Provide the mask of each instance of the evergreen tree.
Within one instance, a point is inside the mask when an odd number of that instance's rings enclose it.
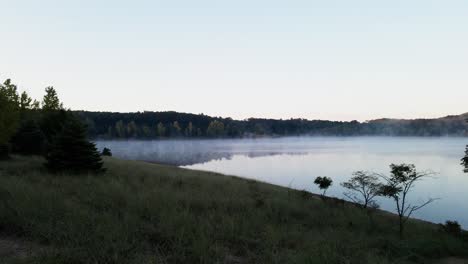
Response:
[[[52,144],[46,157],[47,160],[46,167],[53,172],[67,171],[76,172],[92,172],[97,173],[106,171],[102,167],[103,165],[100,154],[97,150],[94,143],[88,142],[86,134],[86,126],[77,120],[75,119],[70,119],[64,126],[61,132],[57,136]]]
[[[57,111],[47,111],[43,112],[42,117],[40,121],[40,126],[41,130],[46,138],[47,143],[45,144],[50,144],[54,139],[58,133],[62,130],[64,126],[69,120],[73,118],[71,113],[62,109]]]
[[[31,108],[32,104],[33,101],[31,97],[30,98],[26,92],[22,92],[20,98],[20,109],[24,111],[24,110],[29,109]]]
[[[45,88],[46,94],[43,98],[42,105],[42,109],[45,111],[50,111],[59,110],[63,109],[63,105],[60,101],[56,91],[52,86]]]
[[[24,155],[37,155],[44,154],[45,148],[45,137],[38,125],[34,120],[27,120],[21,124],[18,130],[11,140],[13,149],[13,152],[18,153]]]
[[[40,127],[44,134],[47,140],[47,144],[51,144],[51,143],[59,132],[63,129],[64,125],[72,118],[71,113],[67,111],[63,108],[63,104],[59,100],[56,90],[52,87],[47,87],[45,90],[46,93],[43,98],[42,103],[42,118],[40,123]],[[33,105],[34,109],[36,107]]]
[[[12,84],[10,79],[8,79],[2,84],[0,84],[0,159],[8,158],[8,154],[9,150],[8,143],[15,131],[18,125],[20,116],[19,115],[19,98],[16,85]]]

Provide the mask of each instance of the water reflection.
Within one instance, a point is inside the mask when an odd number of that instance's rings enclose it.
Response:
[[[236,155],[244,155],[251,158],[267,156],[284,155],[284,154],[293,155],[305,155],[309,152],[299,147],[294,149],[288,149],[286,144],[271,144],[272,140],[226,140],[171,140],[149,141],[134,140],[126,141],[97,141],[96,144],[99,149],[106,147],[110,148],[115,156],[125,159],[146,161],[178,166],[186,166],[220,160],[229,160]]]
[[[335,182],[327,194],[343,198],[343,190],[339,183],[348,180],[355,170],[367,170],[382,173],[388,173],[390,163],[413,163],[421,170],[429,169],[438,173],[437,178],[423,181],[418,184],[411,195],[410,200],[416,203],[429,197],[438,197],[443,198],[416,213],[415,217],[437,222],[443,222],[448,219],[458,221],[468,229],[468,191],[468,174],[464,174],[459,162],[468,139],[462,138],[390,138],[368,137],[346,138],[320,137],[308,137],[304,138],[253,139],[233,140],[180,140],[158,141],[101,141],[97,142],[99,148],[106,146],[111,148],[115,156],[123,158],[150,161],[182,166],[189,168],[213,171],[255,179],[283,186],[319,192],[313,184],[314,177],[321,175],[332,177]],[[382,208],[394,212],[394,204],[388,199],[379,199]]]

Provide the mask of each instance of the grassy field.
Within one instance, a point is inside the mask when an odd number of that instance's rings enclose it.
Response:
[[[428,263],[451,256],[468,257],[468,242],[466,238],[451,236],[441,231],[439,226],[419,221],[408,222],[406,239],[400,241],[397,230],[397,219],[388,213],[365,211],[351,204],[329,199],[322,200],[311,194],[235,177],[140,162],[119,160],[111,158],[104,160],[108,171],[102,175],[51,175],[44,171],[41,158],[14,157],[13,160],[0,162],[0,247],[2,240],[31,244],[32,253],[4,255],[1,263],[222,263]]]

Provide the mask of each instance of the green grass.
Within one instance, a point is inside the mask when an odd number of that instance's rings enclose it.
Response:
[[[322,200],[310,194],[249,180],[213,173],[189,170],[141,162],[119,160],[111,158],[104,160],[108,171],[103,175],[50,175],[42,168],[42,158],[16,157],[12,160],[0,162],[0,235],[17,237],[40,245],[41,249],[33,257],[10,261],[12,263],[232,263],[426,263],[430,260],[451,256],[468,256],[468,244],[465,239],[453,237],[443,232],[435,225],[420,221],[409,221],[405,240],[398,239],[397,220],[392,214],[380,212],[370,213],[351,204],[330,200]]]

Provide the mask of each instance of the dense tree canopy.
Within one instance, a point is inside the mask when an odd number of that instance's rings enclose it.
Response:
[[[353,121],[349,122],[318,120],[292,119],[283,120],[271,119],[258,119],[254,118],[243,120],[234,120],[230,118],[212,117],[201,114],[193,114],[173,112],[148,112],[126,113],[98,112],[77,111],[78,116],[88,125],[90,136],[94,138],[153,138],[188,137],[231,137],[282,136],[315,135],[346,136],[367,135],[406,136],[467,136],[468,126],[464,121],[464,116],[453,116],[437,119],[397,120],[384,119],[365,122]]]
[[[0,87],[0,158],[8,158],[10,146],[15,153],[26,155],[45,155],[47,159],[47,168],[53,171],[61,171],[68,170],[78,172],[103,172],[100,154],[96,149],[94,144],[88,141],[87,137],[88,129],[73,113],[64,109],[54,88],[50,87],[45,88],[46,93],[40,106],[39,101],[33,100],[25,91],[19,95],[16,85],[12,84],[11,80],[7,79]],[[130,122],[124,129],[124,135],[136,135],[140,129],[134,122]],[[111,154],[109,150],[104,154]]]

